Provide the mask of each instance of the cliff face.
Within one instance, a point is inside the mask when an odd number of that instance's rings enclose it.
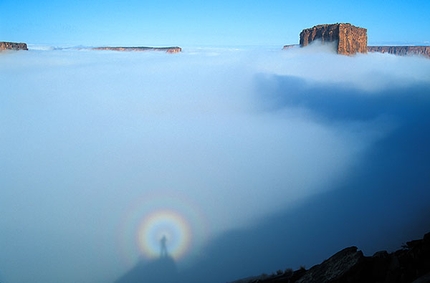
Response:
[[[28,50],[27,45],[26,43],[22,43],[6,42],[0,42],[0,51],[7,50]]]
[[[337,42],[337,53],[345,55],[352,55],[356,53],[367,53],[367,30],[363,28],[356,27],[348,23],[339,23],[335,24],[330,24],[318,25],[308,29],[304,29],[300,34],[300,46],[302,47],[306,46],[310,43],[315,40],[321,40],[322,43],[327,42]]]
[[[368,52],[375,52],[386,53],[403,56],[412,55],[421,55],[430,58],[430,46],[368,46]]]
[[[92,48],[95,50],[101,50],[120,51],[163,51],[167,53],[178,53],[182,51],[183,50],[179,47],[98,47],[96,48]]]
[[[318,39],[322,41],[322,43],[326,42],[333,42],[339,40],[339,24],[326,24],[322,25],[318,25],[311,28],[305,29],[300,33],[300,46],[302,47],[306,46],[313,41]]]

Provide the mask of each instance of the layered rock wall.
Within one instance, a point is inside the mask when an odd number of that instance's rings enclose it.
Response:
[[[421,55],[430,58],[430,46],[368,46],[368,52],[375,52],[386,53],[403,56],[412,55]]]
[[[305,29],[300,33],[300,46],[303,47],[316,40],[321,40],[322,43],[329,42],[335,42],[336,44],[338,54],[351,55],[358,53],[367,53],[367,29],[354,26],[348,23],[338,23],[336,24],[330,24],[318,25],[311,28]]]
[[[305,29],[300,33],[300,46],[302,47],[306,46],[315,40],[321,40],[322,43],[327,42],[333,42],[339,40],[339,24],[324,24],[322,25],[318,25],[311,28]]]
[[[25,43],[6,42],[5,42],[0,42],[0,51],[7,50],[28,50],[27,44]]]
[[[183,50],[179,47],[98,47],[96,48],[92,48],[95,50],[101,50],[120,51],[163,51],[167,53],[178,53],[182,51]]]

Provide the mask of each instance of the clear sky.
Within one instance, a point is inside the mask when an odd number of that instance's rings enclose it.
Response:
[[[275,0],[269,1],[241,0],[219,1],[174,1],[170,0],[156,1],[128,0],[124,1],[102,0],[85,1],[81,0],[47,0],[43,1],[27,0],[22,1],[0,0],[0,41],[15,41],[33,44],[98,45],[112,44],[127,45],[175,45],[183,46],[234,45],[279,45],[297,43],[301,29],[324,23],[348,22],[368,29],[369,44],[430,44],[430,21],[428,15],[430,8],[430,1],[426,0],[405,1],[401,0],[387,1],[371,1],[367,0],[353,1],[315,1],[305,0],[297,1]]]

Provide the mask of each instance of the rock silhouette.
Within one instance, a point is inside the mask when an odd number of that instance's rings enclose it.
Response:
[[[392,253],[385,251],[376,252],[373,256],[364,256],[362,252],[355,247],[348,247],[338,252],[320,264],[314,266],[307,270],[303,268],[295,271],[287,270],[284,272],[279,271],[276,275],[255,277],[250,279],[244,279],[235,281],[230,283],[319,283],[355,283],[368,282],[405,283],[409,282],[418,283],[430,282],[430,233],[427,233],[423,239],[410,241],[406,243],[403,248]]]

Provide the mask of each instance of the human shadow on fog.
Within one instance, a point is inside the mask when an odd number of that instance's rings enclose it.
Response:
[[[297,268],[301,265],[308,267],[321,262],[344,247],[355,245],[367,255],[380,250],[397,250],[405,241],[420,237],[430,228],[430,148],[430,84],[417,84],[401,87],[390,87],[380,91],[369,93],[340,84],[309,84],[298,78],[277,76],[266,85],[263,78],[258,85],[264,112],[279,111],[286,108],[304,108],[312,112],[324,124],[353,121],[367,121],[375,119],[382,115],[388,115],[398,122],[396,128],[374,144],[367,152],[364,158],[356,164],[348,178],[335,187],[309,198],[294,206],[267,217],[247,229],[229,231],[211,242],[206,248],[204,255],[196,265],[181,274],[182,282],[224,282],[287,268]],[[277,88],[273,88],[273,80],[277,81]]]
[[[310,84],[298,78],[285,76],[274,76],[267,82],[260,77],[257,93],[262,112],[268,113],[297,108],[308,110],[319,123],[326,124],[361,121],[371,121],[381,116],[388,116],[396,120],[396,127],[375,143],[357,163],[348,177],[335,187],[321,189],[322,193],[316,194],[263,219],[247,228],[228,231],[210,242],[204,249],[201,256],[193,266],[179,272],[174,268],[166,270],[167,262],[140,263],[115,283],[156,282],[167,272],[170,282],[185,283],[220,283],[290,268],[297,268],[302,265],[308,268],[321,262],[345,247],[355,245],[367,255],[380,250],[397,250],[406,241],[420,237],[430,230],[430,146],[430,84],[417,84],[401,87],[391,87],[370,93],[339,84]],[[273,88],[274,80],[277,87]]]

